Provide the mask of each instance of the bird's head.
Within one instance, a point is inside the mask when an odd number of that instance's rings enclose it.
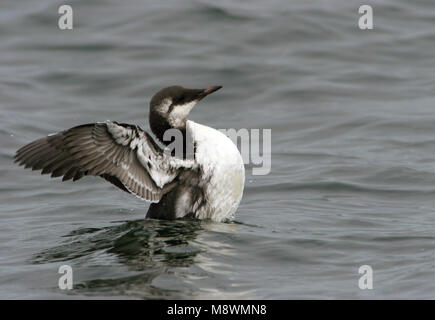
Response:
[[[152,130],[153,128],[153,122],[158,121],[166,121],[168,125],[172,128],[182,129],[185,128],[187,117],[194,106],[202,99],[208,95],[222,88],[222,86],[214,86],[203,89],[190,89],[179,86],[172,86],[162,89],[153,96],[150,102],[150,122]]]

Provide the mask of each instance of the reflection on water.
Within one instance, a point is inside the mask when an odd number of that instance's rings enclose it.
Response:
[[[102,228],[80,228],[64,236],[65,240],[61,245],[43,250],[34,256],[31,261],[34,264],[57,263],[68,264],[72,266],[74,273],[74,289],[72,294],[85,294],[90,295],[103,293],[113,295],[123,295],[136,296],[142,298],[180,298],[183,291],[198,279],[217,278],[213,275],[225,276],[232,271],[230,263],[226,264],[224,259],[217,260],[212,257],[218,255],[232,261],[233,250],[224,241],[237,231],[238,223],[229,223],[225,224],[193,220],[164,221],[147,219],[124,222]],[[203,294],[218,294],[215,284],[211,284],[209,292],[206,285],[203,289]],[[182,273],[185,280],[183,285],[176,285],[174,277],[179,278]],[[124,272],[119,271],[120,267],[126,268]]]

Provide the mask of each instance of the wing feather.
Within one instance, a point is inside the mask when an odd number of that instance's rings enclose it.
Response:
[[[168,157],[152,138],[147,133],[136,126],[107,121],[103,123],[97,123],[78,126],[34,141],[20,148],[15,155],[15,161],[24,166],[36,170],[42,170],[41,174],[51,174],[51,177],[62,177],[62,181],[71,180],[76,181],[87,175],[99,176],[123,190],[134,194],[142,199],[154,202],[158,202],[165,192],[171,189],[170,185],[177,175],[180,165],[171,167]],[[191,167],[192,163],[186,164]]]

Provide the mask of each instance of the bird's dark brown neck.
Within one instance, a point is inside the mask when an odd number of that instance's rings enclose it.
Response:
[[[153,133],[157,138],[162,143],[167,146],[168,145],[172,143],[174,138],[168,141],[164,141],[164,135],[167,130],[172,129],[179,129],[183,136],[183,141],[187,140],[186,139],[186,125],[185,125],[179,128],[175,128],[169,123],[167,119],[158,113],[156,112],[151,112],[149,116],[149,119],[150,127]],[[172,136],[171,134],[170,137]]]

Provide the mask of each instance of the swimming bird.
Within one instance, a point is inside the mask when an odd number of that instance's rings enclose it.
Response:
[[[206,96],[220,89],[222,86],[214,86],[203,89],[190,89],[179,86],[170,86],[157,92],[150,101],[149,118],[150,127],[155,139],[148,133],[136,125],[108,121],[80,125],[36,140],[22,147],[16,152],[15,161],[34,170],[42,170],[41,174],[51,173],[51,177],[63,177],[62,181],[71,180],[75,181],[85,176],[99,176],[122,190],[151,203],[146,218],[165,219],[188,218],[207,219],[219,222],[233,220],[243,194],[245,175],[243,160],[235,144],[222,132],[187,119],[190,112],[195,105]],[[164,135],[176,129],[182,139],[183,153],[177,152],[177,144],[174,150],[167,150],[174,140]],[[187,146],[193,146],[189,155]]]

